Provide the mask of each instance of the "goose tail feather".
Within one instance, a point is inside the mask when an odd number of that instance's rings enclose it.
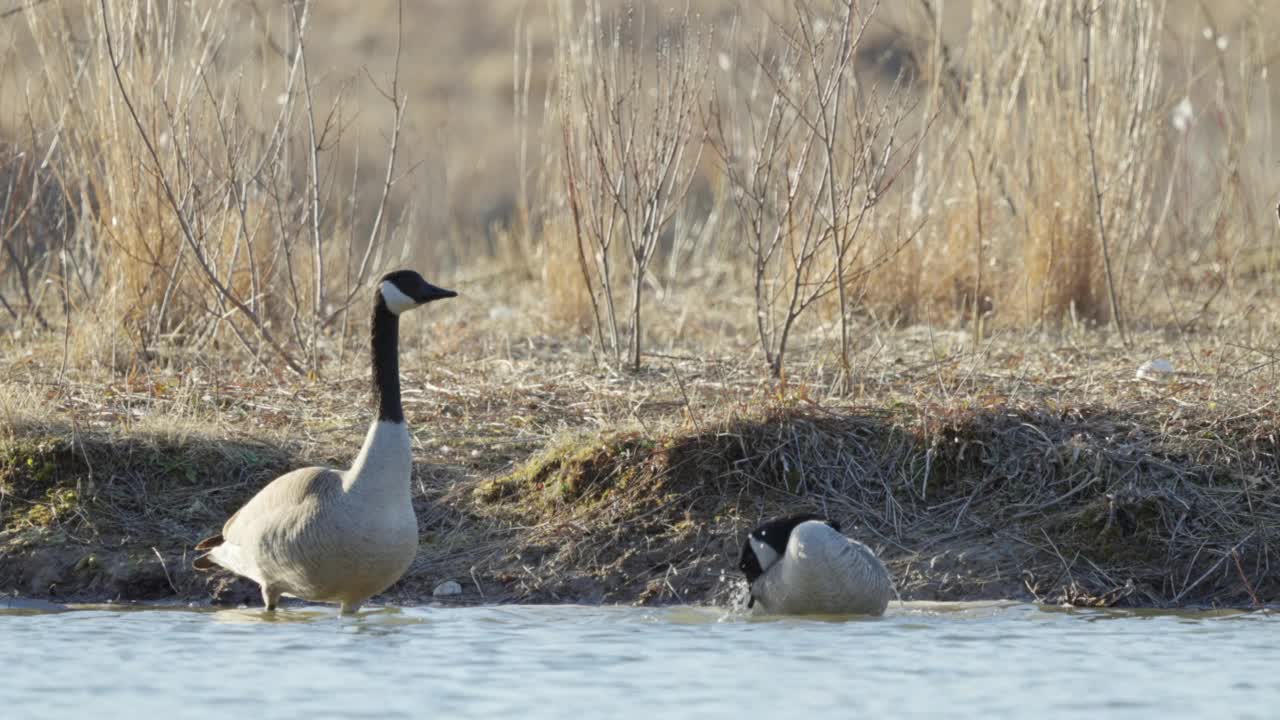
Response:
[[[204,551],[204,553],[193,560],[192,565],[193,569],[200,571],[210,571],[219,564],[211,557],[211,551],[223,544],[224,540],[222,534],[218,534],[204,539],[196,544],[194,549],[198,551]]]
[[[193,549],[201,551],[208,551],[223,544],[224,538],[222,534],[217,534],[199,541]]]

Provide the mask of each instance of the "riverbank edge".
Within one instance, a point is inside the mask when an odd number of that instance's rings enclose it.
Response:
[[[415,503],[422,533],[418,558],[406,577],[379,599],[386,603],[565,603],[647,605],[690,603],[726,606],[740,601],[744,586],[735,568],[742,537],[761,517],[808,509],[832,516],[884,557],[903,600],[1017,600],[1096,607],[1258,607],[1276,600],[1278,582],[1265,566],[1280,534],[1277,459],[1275,417],[1233,424],[1217,416],[1172,419],[1105,408],[1049,408],[1005,404],[959,412],[876,408],[834,412],[793,405],[731,415],[713,422],[646,433],[635,430],[563,436],[499,473],[477,473],[458,465],[415,463]],[[193,546],[271,478],[293,466],[344,463],[338,447],[300,449],[253,436],[84,431],[48,423],[14,423],[0,442],[0,479],[6,500],[0,534],[0,593],[63,602],[174,600],[252,605],[259,602],[254,584],[225,574],[192,572]],[[449,580],[456,595],[434,595]]]

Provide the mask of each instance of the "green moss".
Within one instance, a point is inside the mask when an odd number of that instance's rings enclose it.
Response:
[[[53,526],[58,519],[69,515],[80,506],[80,496],[74,489],[66,488],[50,488],[43,499],[28,506],[24,513],[18,513],[8,525],[16,529],[44,529]]]
[[[46,488],[55,480],[57,466],[56,457],[62,449],[62,443],[50,438],[7,438],[0,441],[0,488],[7,493],[18,493],[31,486]]]
[[[101,568],[101,563],[95,553],[89,553],[81,558],[74,566],[74,571],[78,573],[89,574],[96,574]]]
[[[200,532],[217,524],[265,482],[290,467],[302,465],[277,446],[261,442],[191,436],[76,432],[69,429],[27,426],[0,432],[0,530],[42,530],[72,523],[67,530],[129,534],[166,539]]]
[[[70,456],[68,443],[46,437],[7,437],[0,440],[0,491],[5,501],[0,507],[0,529],[10,530],[39,529],[50,527],[60,517],[79,507],[81,500],[75,488],[59,485],[69,464],[80,465]]]
[[[630,433],[599,436],[579,435],[560,441],[507,473],[479,484],[473,492],[474,500],[488,504],[513,501],[547,507],[591,501],[606,497],[634,480],[636,473],[635,463],[640,456],[652,453],[657,444],[653,440]]]
[[[484,503],[495,503],[512,496],[519,492],[522,482],[520,477],[513,473],[488,480],[478,485],[473,492],[474,499]]]

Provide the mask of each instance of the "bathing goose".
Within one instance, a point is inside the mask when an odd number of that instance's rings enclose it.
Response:
[[[280,596],[287,595],[312,601],[340,603],[342,613],[354,613],[363,602],[394,584],[412,564],[418,544],[418,527],[411,500],[411,446],[402,408],[398,364],[398,326],[400,313],[436,300],[455,297],[457,293],[429,284],[415,271],[403,270],[384,275],[375,294],[371,333],[372,373],[377,415],[350,470],[311,467],[292,471],[272,481],[227,520],[220,534],[200,541],[195,548],[205,553],[194,560],[193,568],[203,571],[219,566],[259,583],[266,610],[274,610]]]
[[[742,548],[739,565],[750,587],[749,609],[759,603],[761,611],[771,614],[882,614],[893,592],[891,579],[885,566],[867,546],[843,535],[836,524],[813,514],[796,514],[773,519],[761,524],[750,533]]]

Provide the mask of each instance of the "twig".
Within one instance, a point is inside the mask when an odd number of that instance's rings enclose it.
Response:
[[[984,237],[983,226],[982,189],[980,178],[977,171],[976,163],[972,149],[967,149],[971,173],[974,184],[976,232],[976,259],[973,315],[972,324],[973,341],[976,349],[981,343],[983,334],[982,321],[982,282]]]
[[[568,192],[568,198],[574,223],[577,253],[579,267],[591,306],[596,334],[602,353],[604,352],[605,344],[603,326],[586,256],[585,246],[586,240],[583,235],[580,208],[575,174],[570,157],[572,149],[568,126],[562,127],[565,157],[563,166]]]
[[[391,192],[398,179],[395,172],[399,155],[399,145],[405,111],[405,104],[399,84],[403,49],[403,0],[397,2],[397,35],[391,86],[386,90],[378,89],[385,99],[392,104],[393,118],[387,149],[387,163],[375,216],[369,232],[367,245],[360,261],[355,278],[351,280],[345,300],[321,325],[328,326],[337,315],[348,310],[354,298],[366,279],[373,251],[379,244],[378,240],[384,225]]]
[[[0,11],[0,20],[6,19],[30,9],[33,9],[49,2],[51,0],[31,0],[31,1],[17,6],[4,11]]]
[[[307,158],[309,177],[308,187],[310,204],[308,219],[312,237],[313,271],[313,297],[312,334],[310,341],[312,348],[311,366],[314,371],[318,362],[318,336],[322,314],[324,310],[324,267],[320,220],[320,190],[322,182],[319,167],[320,139],[317,134],[315,105],[306,57],[305,31],[310,5],[309,0],[303,0],[300,11],[297,4],[292,4],[292,14],[297,40],[297,51],[301,68],[303,93],[306,111],[308,142]]]
[[[1196,580],[1181,591],[1173,598],[1172,604],[1176,605],[1193,589],[1206,579],[1224,563],[1227,558],[1235,554],[1237,550],[1252,538],[1256,531],[1250,532],[1247,536],[1235,545],[1229,552],[1225,553],[1207,570]]]
[[[1246,575],[1241,562],[1239,554],[1236,548],[1233,548],[1231,552],[1238,574],[1255,608],[1263,606],[1254,589],[1253,584]]]
[[[1075,582],[1071,568],[1071,564],[1067,562],[1056,545],[1042,526],[1040,530],[1045,539],[1048,543],[1059,560],[1068,579],[1073,586]]]
[[[159,561],[167,582],[169,586],[175,595],[181,594],[173,581],[171,576],[167,568],[167,565],[162,555],[154,545],[150,548]]]
[[[1094,8],[1088,6],[1089,0],[1085,0],[1081,13],[1084,29],[1083,71],[1081,86],[1081,99],[1085,115],[1085,127],[1089,153],[1092,180],[1095,215],[1107,282],[1108,294],[1114,322],[1123,344],[1127,348],[1131,346],[1123,320],[1116,290],[1110,256],[1103,204],[1103,193],[1099,175],[1093,126],[1093,119],[1091,97],[1091,69],[1090,58]]]
[[[59,370],[58,381],[60,384],[65,378],[69,360],[69,343],[71,331],[71,307],[67,257],[69,252],[64,245],[60,252],[61,268],[60,284],[63,290],[64,324],[62,355],[61,365]]]
[[[684,380],[677,365],[671,361],[670,366],[676,378],[677,382],[687,414],[694,426],[696,432],[702,434],[702,429],[700,420],[691,401],[686,388]]]

